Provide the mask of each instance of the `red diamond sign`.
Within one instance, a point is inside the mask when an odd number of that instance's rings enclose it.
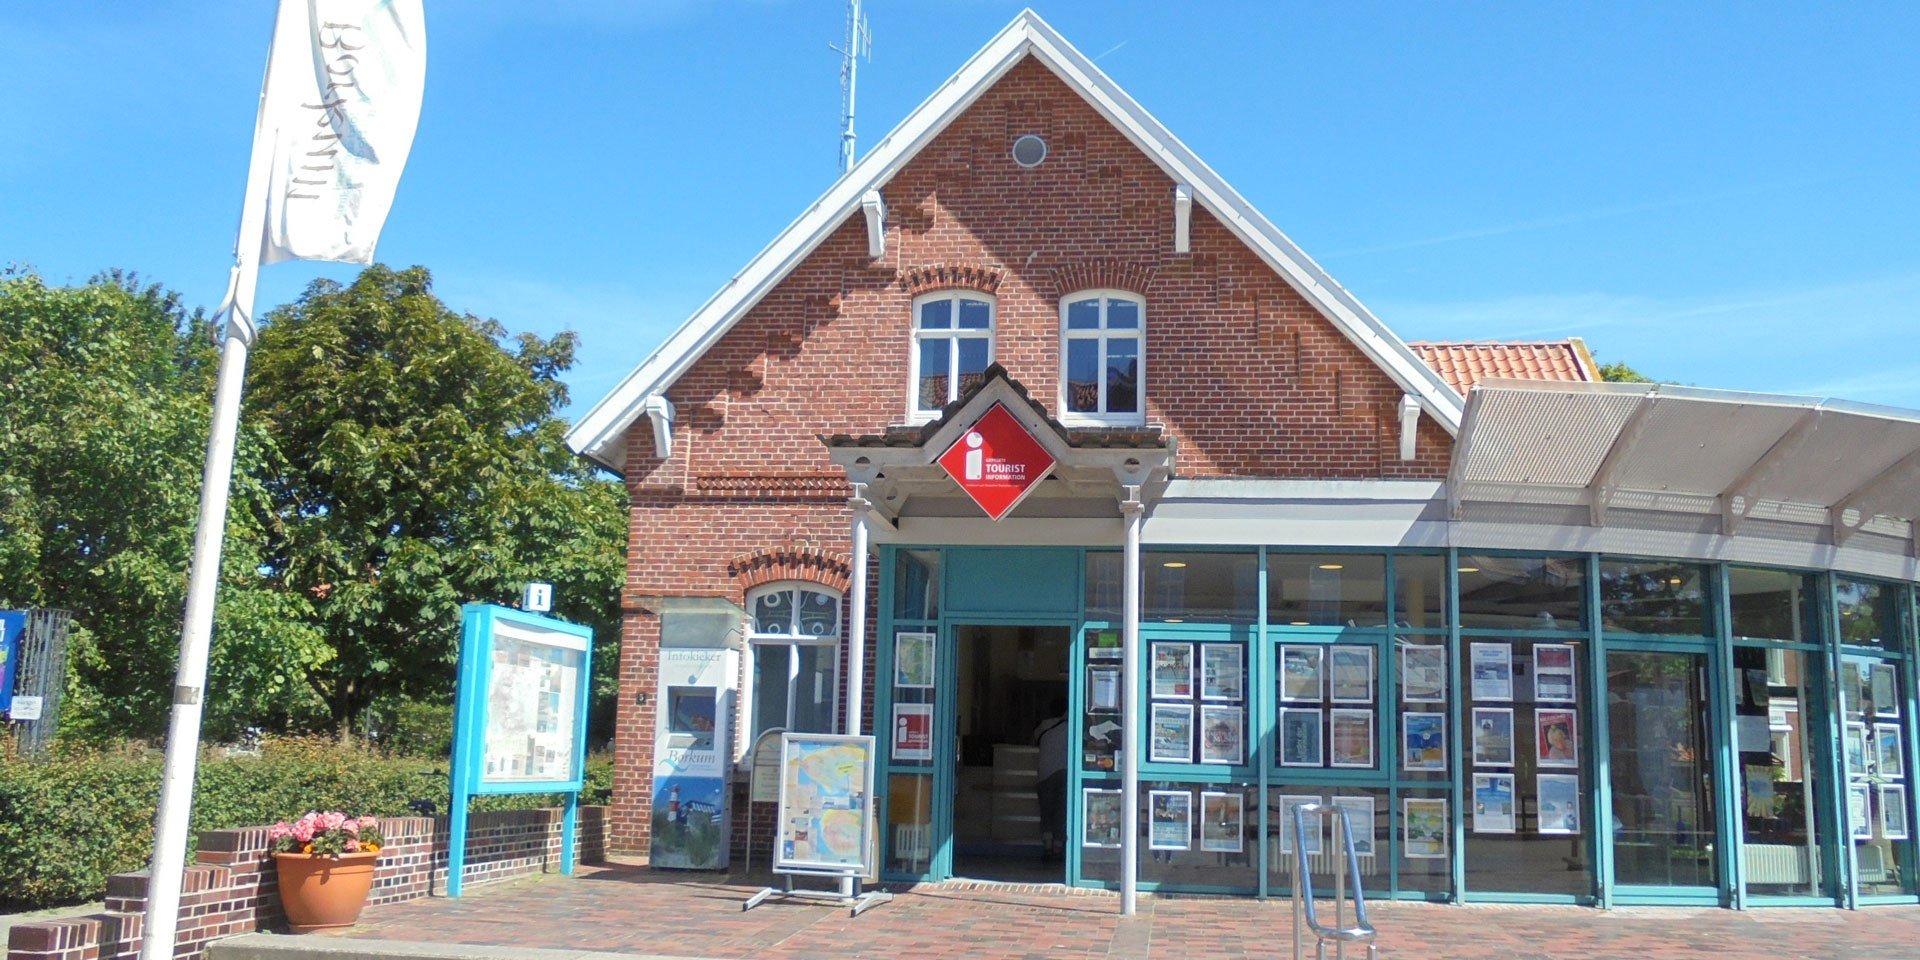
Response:
[[[994,520],[1000,520],[1044,479],[1056,461],[1022,424],[1001,405],[996,403],[938,459],[950,477]]]

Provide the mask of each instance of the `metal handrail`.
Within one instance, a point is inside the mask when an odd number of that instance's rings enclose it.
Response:
[[[1306,802],[1293,807],[1294,857],[1293,907],[1294,917],[1293,960],[1301,960],[1300,926],[1303,919],[1316,939],[1316,959],[1324,960],[1326,942],[1335,942],[1337,960],[1344,960],[1346,943],[1366,944],[1368,960],[1377,960],[1376,931],[1368,918],[1348,810],[1342,807]],[[1314,816],[1317,832],[1320,815],[1337,814],[1340,839],[1334,850],[1340,862],[1334,868],[1335,888],[1334,892],[1335,918],[1332,927],[1321,924],[1318,919],[1307,851],[1305,825],[1308,814]],[[1351,882],[1355,912],[1355,926],[1347,927],[1344,919],[1345,887]]]

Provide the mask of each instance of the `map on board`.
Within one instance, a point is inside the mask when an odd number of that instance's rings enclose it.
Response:
[[[586,640],[567,634],[504,622],[496,622],[487,694],[488,703],[482,779],[486,782],[565,782],[575,778],[578,697]]]
[[[785,735],[780,813],[780,858],[776,866],[821,869],[843,869],[850,873],[866,873],[867,835],[871,812],[873,739],[869,737],[790,733]]]

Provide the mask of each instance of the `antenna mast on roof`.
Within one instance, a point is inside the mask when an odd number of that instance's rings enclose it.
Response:
[[[829,46],[842,55],[841,84],[843,91],[843,113],[840,143],[840,170],[843,175],[853,167],[855,156],[855,98],[858,60],[863,57],[871,61],[871,36],[863,9],[862,0],[849,0],[845,46]]]

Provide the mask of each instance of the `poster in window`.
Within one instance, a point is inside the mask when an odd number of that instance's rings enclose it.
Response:
[[[1336,796],[1332,798],[1332,805],[1345,810],[1353,834],[1354,852],[1357,857],[1373,857],[1376,851],[1375,810],[1375,799],[1370,796]]]
[[[1089,682],[1088,709],[1092,711],[1117,711],[1121,709],[1121,686],[1122,668],[1117,666],[1094,665],[1089,667]]]
[[[1848,786],[1848,811],[1852,838],[1871,840],[1874,834],[1874,824],[1871,816],[1870,785],[1865,783],[1855,783]]]
[[[1322,665],[1324,648],[1319,646],[1283,645],[1281,649],[1281,701],[1319,703],[1323,697],[1324,685]]]
[[[1087,646],[1087,659],[1092,660],[1116,660],[1124,658],[1121,631],[1109,629],[1090,629],[1084,635]]]
[[[1513,766],[1515,762],[1514,751],[1514,712],[1512,708],[1477,708],[1472,711],[1472,751],[1474,766]]]
[[[1909,838],[1910,830],[1908,821],[1907,792],[1905,785],[1888,784],[1880,786],[1881,818],[1881,835],[1887,840],[1905,840]]]
[[[936,642],[934,632],[902,632],[896,635],[895,664],[895,687],[907,689],[932,689],[935,685]]]
[[[893,716],[891,758],[898,761],[929,761],[933,759],[933,704],[902,703],[893,705]]]
[[[1404,798],[1403,803],[1403,854],[1408,859],[1445,859],[1448,855],[1448,816],[1446,799]]]
[[[1085,788],[1083,792],[1083,846],[1095,848],[1117,848],[1121,846],[1122,815],[1122,791],[1115,789]]]
[[[1152,655],[1151,680],[1151,697],[1157,699],[1186,699],[1193,695],[1193,644],[1187,643],[1154,642],[1151,646]]]
[[[1337,703],[1371,704],[1374,700],[1374,650],[1371,646],[1335,645],[1329,648],[1330,699]]]
[[[1574,646],[1566,644],[1537,643],[1533,648],[1535,696],[1538,701],[1563,702],[1573,703],[1577,698],[1575,675]]]
[[[1581,833],[1579,791],[1579,777],[1575,774],[1540,774],[1536,777],[1539,833],[1550,835],[1572,835]]]
[[[1865,776],[1870,773],[1868,762],[1869,755],[1867,725],[1859,722],[1850,722],[1846,724],[1844,747],[1846,763],[1851,776],[1858,777]]]
[[[1516,832],[1515,800],[1514,792],[1515,778],[1513,774],[1477,774],[1473,774],[1473,829],[1475,833],[1512,834]]]
[[[1374,711],[1367,709],[1335,709],[1330,711],[1330,733],[1331,753],[1330,766],[1337,768],[1372,769],[1375,765]]]
[[[1507,643],[1475,642],[1470,645],[1471,694],[1473,699],[1483,701],[1509,701],[1513,700],[1512,645]]]
[[[1542,709],[1536,712],[1536,759],[1539,767],[1562,768],[1577,768],[1579,764],[1577,725],[1577,711],[1570,709]]]
[[[1154,762],[1192,763],[1193,709],[1190,704],[1168,704],[1156,703],[1151,706],[1149,759]]]
[[[1402,715],[1403,769],[1410,771],[1446,771],[1445,725],[1446,715],[1442,713],[1407,713]]]
[[[1161,791],[1149,791],[1149,848],[1155,850],[1190,850],[1193,830],[1192,817],[1192,794],[1185,790]]]
[[[1446,698],[1446,648],[1437,644],[1416,644],[1401,647],[1401,673],[1402,699],[1411,703],[1444,703]]]
[[[1296,827],[1295,807],[1308,804],[1321,804],[1322,798],[1318,795],[1282,795],[1279,800],[1280,853],[1291,855],[1295,846],[1294,839]],[[1323,851],[1322,838],[1323,827],[1322,818],[1316,815],[1309,815],[1305,820],[1306,854],[1319,855]]]
[[[1201,850],[1209,852],[1243,853],[1245,828],[1244,795],[1236,792],[1202,791],[1201,796]]]
[[[1895,723],[1876,723],[1874,727],[1874,739],[1878,764],[1877,771],[1882,778],[1890,780],[1904,779],[1904,756],[1901,727]]]
[[[1244,698],[1244,659],[1241,646],[1237,644],[1210,643],[1201,645],[1202,667],[1202,699],[1226,701],[1237,703]]]
[[[1282,766],[1297,766],[1318,767],[1323,765],[1322,710],[1315,708],[1280,708],[1281,762]]]
[[[1899,713],[1895,666],[1887,663],[1874,663],[1872,667],[1870,686],[1876,715],[1883,717],[1898,717]]]
[[[1244,761],[1244,713],[1240,706],[1207,704],[1200,707],[1201,731],[1201,763],[1237,765]]]

